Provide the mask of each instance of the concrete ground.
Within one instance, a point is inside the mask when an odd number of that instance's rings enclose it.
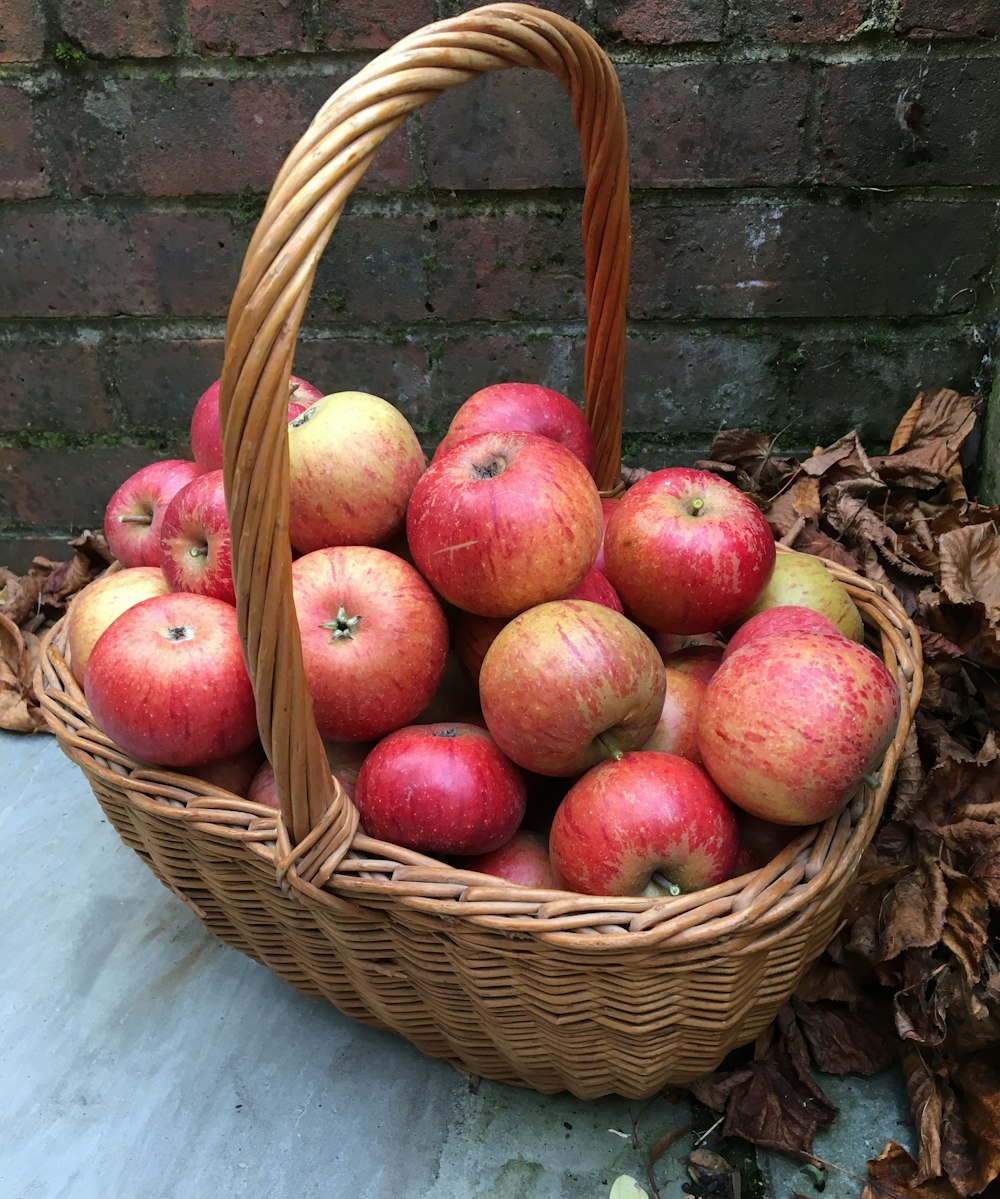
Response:
[[[475,1094],[450,1066],[425,1059],[403,1040],[356,1025],[325,1004],[304,998],[267,970],[213,939],[184,905],[161,886],[108,825],[84,778],[47,735],[0,734],[0,808],[8,872],[0,924],[0,1195],[5,1199],[228,1199],[248,1195],[281,1199],[606,1199],[617,1175],[630,1174],[647,1186],[644,1161],[658,1137],[692,1119],[687,1105],[607,1099],[589,1103],[484,1082]],[[889,1071],[870,1080],[824,1078],[821,1083],[842,1111],[833,1128],[817,1137],[815,1153],[855,1174],[832,1172],[822,1199],[859,1196],[866,1163],[891,1138],[913,1149],[913,1133],[899,1076]],[[819,1194],[797,1164],[774,1154],[758,1154],[765,1189],[774,1199]],[[663,1196],[680,1197],[692,1135],[677,1141],[656,1163],[655,1180]]]

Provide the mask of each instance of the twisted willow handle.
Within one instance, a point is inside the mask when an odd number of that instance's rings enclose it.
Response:
[[[353,804],[331,778],[326,755],[313,718],[291,593],[291,550],[288,537],[288,462],[285,400],[297,336],[318,260],[347,200],[385,138],[412,112],[440,93],[489,72],[522,65],[552,72],[567,92],[581,145],[585,187],[582,228],[586,267],[587,336],[584,369],[585,410],[597,444],[596,484],[611,491],[619,482],[626,301],[630,255],[626,124],[617,77],[605,54],[581,28],[554,13],[520,4],[493,4],[422,28],[370,62],[326,102],[281,168],[247,252],[228,317],[221,397],[226,489],[231,525],[240,633],[257,700],[258,722],[264,747],[274,768],[281,812],[293,846],[319,843],[328,865],[347,852],[359,821]]]

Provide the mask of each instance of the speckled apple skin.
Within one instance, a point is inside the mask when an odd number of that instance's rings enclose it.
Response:
[[[675,467],[652,472],[630,487],[609,519],[604,540],[605,570],[630,616],[645,627],[674,634],[696,634],[716,631],[737,619],[762,591],[773,569],[776,556],[775,540],[762,513],[748,496],[718,476],[691,468]]]
[[[758,637],[800,632],[812,632],[830,635],[844,635],[838,626],[824,615],[810,608],[799,605],[781,605],[758,612],[740,624],[729,639],[723,651],[722,660],[726,659],[744,645]]]
[[[698,717],[707,684],[695,674],[672,669],[668,664],[665,668],[666,688],[662,712],[651,737],[641,748],[648,751],[672,753],[700,764],[701,760],[697,740]]]
[[[731,876],[740,849],[735,810],[700,766],[673,754],[639,751],[594,767],[572,786],[555,814],[549,837],[550,856],[557,876],[566,889],[594,895],[642,895],[655,870],[686,892],[720,883]]]
[[[788,825],[809,825],[838,812],[868,772],[876,768],[895,734],[900,711],[899,687],[881,660],[865,647],[843,636],[803,632],[755,639],[736,651],[722,664],[707,686],[699,717],[698,742],[703,764],[724,793],[740,808],[763,819]]]
[[[779,605],[800,605],[814,609],[835,623],[843,634],[853,640],[860,642],[864,640],[864,625],[860,612],[844,584],[830,573],[817,556],[799,552],[787,552],[778,556],[770,578],[763,591],[743,615],[744,620],[758,613]]]
[[[525,769],[549,776],[571,777],[608,757],[608,748],[594,738],[607,734],[620,752],[637,747],[650,737],[662,710],[666,675],[657,650],[648,637],[622,614],[587,600],[561,600],[539,605],[511,620],[497,635],[483,659],[479,682],[481,707],[488,727],[503,752]]]

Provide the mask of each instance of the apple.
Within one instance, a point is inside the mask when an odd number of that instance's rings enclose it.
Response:
[[[736,814],[741,844],[749,855],[753,863],[750,869],[755,869],[768,863],[783,849],[804,832],[801,827],[779,824],[756,817],[747,812],[737,809]]]
[[[701,762],[697,741],[698,715],[707,684],[693,672],[672,669],[667,662],[665,666],[665,693],[663,709],[651,736],[641,747],[645,751],[672,753],[697,763]]]
[[[192,593],[171,593],[142,600],[118,616],[98,638],[85,669],[84,690],[95,723],[119,747],[136,758],[164,766],[195,767],[239,754],[257,739],[255,700],[240,645],[235,608],[221,600]]]
[[[861,614],[843,583],[831,573],[819,557],[795,551],[778,554],[771,577],[759,596],[740,616],[745,620],[763,611],[777,606],[796,605],[811,608],[830,619],[850,639],[860,642],[864,637],[864,626]]]
[[[533,607],[511,620],[497,635],[484,657],[479,679],[480,701],[486,724],[501,750],[525,769],[544,775],[569,776],[644,743],[652,734],[664,703],[665,673],[660,657],[649,638],[621,613],[587,600],[556,600]]]
[[[190,767],[180,768],[182,773],[192,775],[221,788],[239,797],[247,797],[261,764],[265,760],[263,746],[256,738],[247,748],[227,758],[200,764]]]
[[[468,680],[478,689],[480,672],[485,655],[496,636],[509,622],[511,618],[482,616],[460,610],[456,617],[454,627],[454,652]]]
[[[104,533],[111,551],[123,567],[160,566],[160,530],[167,505],[179,489],[199,474],[196,463],[181,459],[167,459],[148,464],[126,478],[111,496],[104,513]]]
[[[534,605],[562,597],[578,585],[592,565],[600,545],[602,525],[600,495],[591,476],[571,452],[553,440],[530,432],[483,433],[460,443],[434,460],[414,487],[407,514],[407,539],[416,565],[435,591],[459,608],[483,616],[512,616]]]
[[[445,436],[438,447],[435,457],[445,453],[460,442],[478,434],[514,431],[535,433],[557,441],[576,456],[588,472],[592,473],[595,465],[595,448],[593,434],[582,410],[562,393],[541,385],[522,382],[504,382],[488,386],[476,392],[463,403],[453,417]]]
[[[602,517],[605,532],[612,513],[620,503],[620,497],[602,497]],[[593,566],[606,575],[604,538],[602,534],[602,542]]]
[[[546,836],[540,832],[519,828],[506,843],[490,853],[468,858],[456,863],[460,868],[495,876],[515,885],[544,890],[559,889],[559,884],[551,864]]]
[[[232,572],[230,531],[222,469],[201,473],[180,489],[167,506],[161,526],[160,565],[172,591],[185,591],[209,595],[235,605],[236,597]]]
[[[565,598],[588,600],[602,604],[619,612],[624,611],[620,598],[606,576],[599,570],[592,567],[580,582]]]
[[[371,748],[371,743],[340,743],[324,742],[332,775],[336,778],[350,799],[354,800],[358,773],[365,757]],[[266,760],[260,764],[253,777],[246,796],[253,801],[278,810],[279,804],[273,766]]]
[[[671,894],[699,890],[730,878],[740,848],[734,809],[701,767],[681,757],[665,753],[634,751],[595,766],[571,787],[555,815],[549,837],[550,856],[557,876],[566,889],[586,894],[631,896]]]
[[[876,769],[894,735],[901,707],[897,684],[880,658],[865,647],[839,634],[797,632],[754,639],[728,657],[708,683],[699,714],[698,743],[703,763],[721,790],[740,808],[763,819],[786,825],[809,825],[837,813],[869,772]]]
[[[758,598],[773,570],[776,554],[775,540],[762,513],[748,496],[727,481],[709,472],[680,467],[657,470],[643,477],[626,492],[609,520],[605,537],[605,569],[622,600],[626,613],[643,626],[671,633],[694,634],[715,631],[737,619]]]
[[[425,456],[414,431],[399,409],[380,397],[357,391],[343,391],[322,397],[289,423],[289,537],[294,548],[301,553],[339,545],[382,545],[401,532],[411,492],[424,470]]]
[[[420,724],[437,723],[464,719],[466,713],[473,713],[478,707],[478,691],[473,685],[456,651],[449,651],[440,683],[429,703],[410,723]]]
[[[797,605],[780,605],[757,613],[738,625],[724,648],[722,658],[726,659],[742,646],[759,637],[777,635],[798,631],[822,633],[837,636],[843,635],[839,627],[826,617],[813,609]]]
[[[518,769],[503,755],[488,732],[477,725],[445,722],[401,728],[382,738],[366,758],[357,778],[356,803],[363,827],[370,836],[425,853],[476,855],[493,851],[512,837],[525,813],[525,787]]]
[[[323,738],[336,741],[372,741],[411,722],[430,703],[444,675],[448,650],[448,627],[440,605],[421,575],[405,561],[378,547],[344,546],[315,550],[292,562],[292,592],[301,638],[306,683],[311,694],[315,719]]]
[[[193,457],[201,473],[223,468],[223,451],[220,418],[220,390],[221,380],[216,380],[201,395],[195,406],[190,423],[189,438]],[[314,402],[322,397],[322,392],[311,384],[295,376],[289,378],[287,418],[290,422]]]
[[[693,645],[661,656],[665,666],[672,670],[690,674],[707,683],[721,664],[725,648],[720,644],[710,645]]]
[[[117,616],[143,599],[169,593],[170,587],[162,571],[158,566],[140,566],[113,571],[100,575],[79,591],[72,601],[69,611],[67,636],[69,665],[78,685],[83,686],[85,669],[94,645],[98,638]]]

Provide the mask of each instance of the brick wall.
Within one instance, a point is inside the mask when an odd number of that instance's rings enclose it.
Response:
[[[857,427],[872,448],[883,443],[917,388],[932,385],[988,391],[1000,230],[1000,10],[992,0],[940,3],[933,0],[558,0],[550,6],[592,31],[618,66],[630,122],[635,244],[626,389],[625,460],[653,466],[703,455],[718,427],[749,424],[780,434],[779,449],[793,453]],[[19,568],[34,551],[61,549],[67,536],[99,524],[106,498],[124,475],[155,456],[187,455],[186,430],[195,399],[220,371],[225,313],[256,214],[281,161],[325,98],[360,65],[408,30],[474,5],[436,0],[2,0],[0,37],[0,562]],[[392,136],[354,196],[317,273],[295,369],[326,390],[361,387],[393,399],[432,445],[468,393],[503,376],[540,380],[580,397],[583,326],[579,156],[566,103],[556,81],[537,72],[507,71],[446,94]]]

